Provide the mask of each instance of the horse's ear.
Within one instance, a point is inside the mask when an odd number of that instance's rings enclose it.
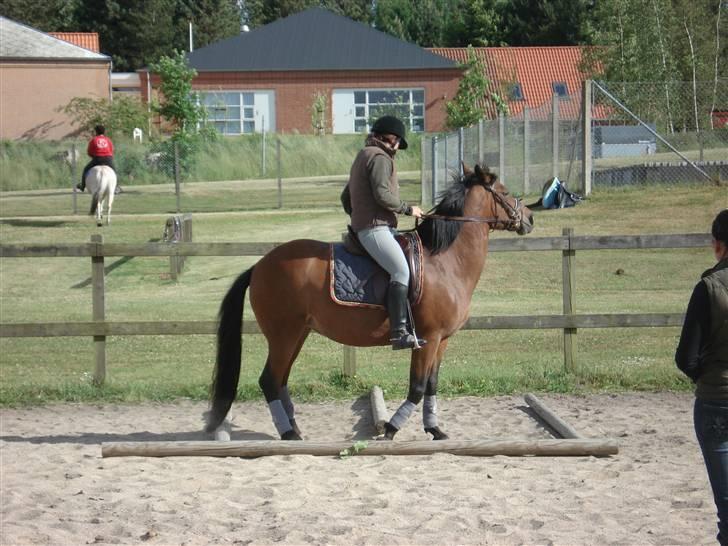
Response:
[[[475,173],[478,179],[484,183],[488,184],[488,177],[490,174],[489,168],[486,166],[484,171],[480,166],[481,165],[476,164],[475,167]]]
[[[466,162],[462,162],[462,166],[463,174],[466,176],[468,176],[472,174],[472,170],[464,163]],[[476,164],[476,173],[477,171],[478,166]]]

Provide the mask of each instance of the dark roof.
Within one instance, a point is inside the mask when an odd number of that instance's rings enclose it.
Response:
[[[199,72],[214,71],[284,71],[329,70],[377,70],[458,68],[455,62],[365,25],[322,8],[316,7],[295,14],[242,34],[214,43],[188,54],[189,64]]]
[[[0,16],[0,59],[24,60],[101,62],[108,63],[112,61],[110,57],[78,46],[7,18]]]

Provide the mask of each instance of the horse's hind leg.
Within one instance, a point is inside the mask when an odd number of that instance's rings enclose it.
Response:
[[[113,191],[109,191],[107,201],[108,208],[107,213],[106,222],[108,226],[111,222],[111,216],[112,206],[114,198],[114,191],[112,190]]]
[[[288,393],[287,384],[288,377],[292,366],[309,333],[308,329],[301,331],[299,335],[291,334],[291,329],[281,327],[280,332],[274,339],[268,338],[269,350],[268,359],[259,379],[259,383],[268,404],[272,419],[278,433],[283,440],[301,440],[301,434],[295,421],[293,404]]]

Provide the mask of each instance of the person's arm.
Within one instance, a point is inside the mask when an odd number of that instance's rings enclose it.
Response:
[[[392,162],[380,155],[376,155],[370,161],[368,165],[369,179],[373,195],[376,202],[385,209],[401,214],[412,215],[412,207],[391,192],[389,184],[392,175],[393,167]]]
[[[710,307],[707,289],[703,281],[697,283],[689,301],[679,343],[675,355],[675,360],[678,367],[682,372],[695,382],[702,372],[701,367],[700,352],[705,338],[710,330]]]
[[[109,148],[112,158],[114,154],[114,147],[113,143],[110,138],[109,140],[107,137],[107,140],[109,144]]]
[[[95,140],[93,139],[91,139],[88,144],[87,149],[87,155],[90,157],[94,157],[93,152]]]
[[[349,215],[353,214],[352,213],[351,199],[349,185],[348,182],[341,194],[340,199],[345,212]]]

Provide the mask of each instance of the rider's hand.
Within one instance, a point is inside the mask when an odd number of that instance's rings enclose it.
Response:
[[[412,209],[411,216],[418,218],[421,218],[423,215],[423,211],[417,206],[413,206],[411,207]]]

